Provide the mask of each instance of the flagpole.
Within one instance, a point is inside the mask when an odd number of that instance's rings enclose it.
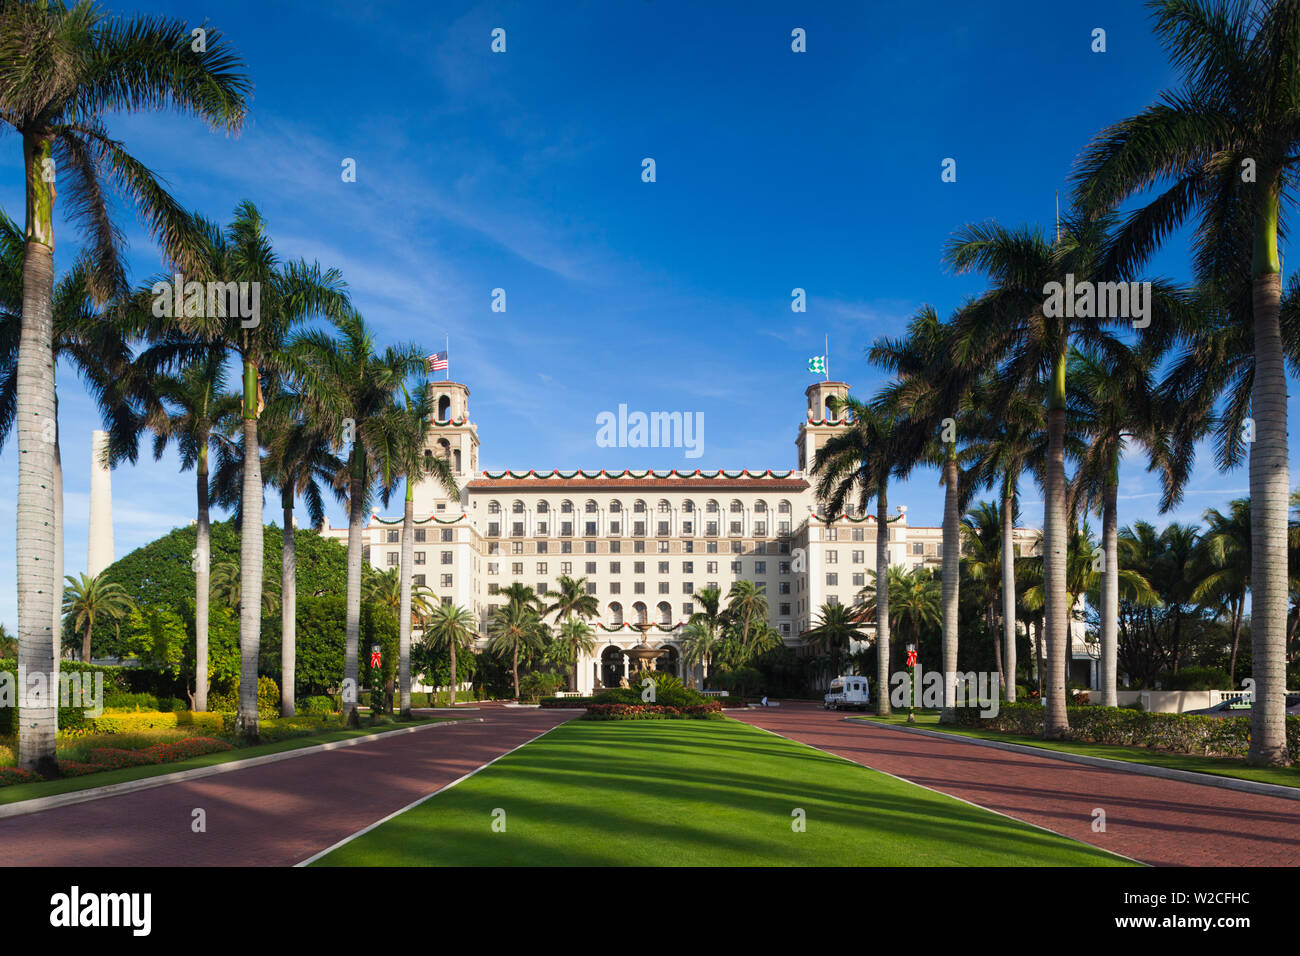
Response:
[[[828,338],[828,334],[824,336],[824,369],[825,381],[829,381],[829,361]]]
[[[449,333],[445,333],[445,349],[447,357],[447,367],[445,370],[445,380],[450,380],[449,365]]]

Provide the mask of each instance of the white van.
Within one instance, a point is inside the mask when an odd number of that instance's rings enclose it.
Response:
[[[869,704],[869,687],[867,677],[858,675],[848,675],[835,678],[831,683],[829,692],[824,696],[824,708],[837,710],[853,708],[865,711]]]

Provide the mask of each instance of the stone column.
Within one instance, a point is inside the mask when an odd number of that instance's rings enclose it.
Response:
[[[90,491],[89,534],[87,560],[87,575],[93,577],[106,569],[114,560],[111,485],[110,470],[104,460],[108,445],[108,432],[100,430],[92,431]]]

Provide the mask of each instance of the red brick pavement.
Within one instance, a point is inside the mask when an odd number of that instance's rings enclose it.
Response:
[[[842,714],[824,711],[819,705],[788,704],[780,708],[729,712],[734,717],[803,743],[1056,832],[1153,865],[1222,866],[1239,865],[1300,866],[1300,802],[1071,763],[892,730],[860,721],[845,721]],[[1106,833],[1092,832],[1094,808],[1106,811]]]
[[[575,711],[520,709],[485,704],[476,715],[485,721],[426,729],[204,778],[0,820],[0,864],[23,866],[288,866],[301,861],[576,715]],[[206,833],[191,832],[192,810],[206,810]]]

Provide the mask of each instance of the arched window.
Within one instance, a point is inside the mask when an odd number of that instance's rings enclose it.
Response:
[[[461,450],[457,448],[453,450],[453,466],[455,471],[460,473],[462,464]]]
[[[438,455],[449,462],[451,459],[451,447],[449,441],[444,438],[437,441]]]
[[[489,514],[499,514],[501,510],[500,502],[494,499],[489,502],[488,509]]]
[[[612,602],[608,608],[611,626],[618,626],[623,624],[623,609],[621,603],[617,602]]]
[[[667,514],[671,513],[671,505],[669,501],[665,499],[660,499],[658,502],[656,507],[659,514]]]
[[[791,503],[787,500],[783,500],[779,503],[778,510],[779,514],[790,514],[792,510]]]
[[[762,500],[759,500],[754,503],[754,512],[760,514],[765,514],[767,511],[767,506],[766,502]]]
[[[670,604],[666,602],[661,602],[657,605],[657,609],[659,616],[659,624],[667,626],[672,624],[672,612]]]
[[[445,394],[439,397],[437,404],[437,420],[442,421],[448,421],[451,417],[451,398]]]
[[[646,605],[641,602],[636,602],[633,606],[633,612],[635,620],[634,623],[643,624],[647,622],[647,612]]]

